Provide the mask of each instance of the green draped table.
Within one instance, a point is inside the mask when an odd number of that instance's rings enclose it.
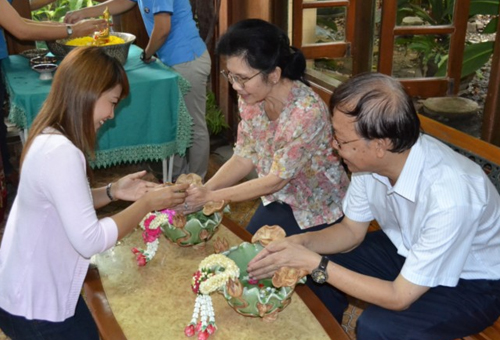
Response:
[[[98,148],[95,159],[91,164],[93,168],[107,167],[123,163],[157,160],[165,160],[176,153],[183,155],[190,144],[192,120],[188,113],[182,96],[189,90],[190,84],[177,73],[157,60],[154,64],[144,64],[139,57],[143,49],[131,44],[125,68],[130,84],[130,95],[120,103],[115,112],[115,119],[106,122],[98,131]],[[23,130],[28,130],[39,111],[51,88],[52,80],[40,80],[38,73],[30,69],[29,60],[19,55],[11,55],[1,63],[5,82],[10,98],[9,120]]]

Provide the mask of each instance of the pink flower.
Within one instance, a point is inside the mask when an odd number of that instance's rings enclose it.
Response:
[[[137,258],[136,259],[138,265],[141,266],[145,266],[147,264],[147,260],[145,256],[141,253],[136,254]]]
[[[208,339],[209,335],[210,335],[207,331],[203,331],[203,332],[198,333],[198,340],[204,340]]]
[[[161,211],[160,212],[167,215],[168,215],[169,223],[172,224],[173,224],[173,216],[175,216],[176,212],[173,210],[166,209]]]
[[[161,229],[160,228],[154,229],[148,229],[150,228],[147,229],[148,233],[149,234],[156,238],[158,238],[159,237],[161,233]]]
[[[210,335],[214,333],[215,333],[216,329],[216,326],[213,324],[209,324],[206,329],[206,330],[208,333]]]
[[[149,216],[144,222],[144,225],[147,229],[151,223],[156,217],[156,215],[153,215],[153,214]]]
[[[198,322],[195,329],[196,332],[200,332],[202,328],[202,323],[203,322],[199,321]]]
[[[194,335],[195,333],[195,329],[193,324],[190,324],[186,326],[184,332],[187,337],[190,337]]]
[[[151,233],[146,230],[146,231],[143,232],[142,236],[145,243],[149,243],[154,241],[158,238],[159,234],[157,233]]]
[[[136,247],[132,248],[131,252],[132,251],[135,255],[136,254],[140,252]]]
[[[193,274],[193,275],[191,287],[194,293],[198,294],[199,290],[201,273],[202,272],[198,271]]]
[[[254,285],[258,284],[259,280],[254,278],[249,278],[248,281],[249,284]]]

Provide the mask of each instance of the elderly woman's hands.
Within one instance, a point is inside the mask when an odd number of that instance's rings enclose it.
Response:
[[[176,212],[177,211],[181,212],[186,215],[197,211],[202,209],[205,203],[208,202],[206,198],[209,194],[210,190],[201,185],[191,184],[187,190],[187,196],[183,204],[177,206],[173,208]]]
[[[198,210],[202,208],[204,204],[211,200],[209,198],[211,192],[213,192],[207,188],[208,187],[191,184],[187,191],[188,195],[185,202],[192,210]]]
[[[149,191],[145,194],[144,199],[147,199],[149,201],[150,209],[151,211],[156,210],[161,210],[174,207],[183,203],[186,197],[186,189],[188,188],[188,184],[177,184],[169,186],[163,186],[155,188]]]
[[[147,171],[140,171],[123,177],[113,184],[111,188],[111,193],[114,198],[127,201],[136,201],[149,191],[162,186],[163,185],[144,180],[141,178],[146,175]]]
[[[253,259],[249,263],[247,269],[250,276],[257,279],[267,278],[272,276],[280,267],[287,267],[306,270],[309,275],[315,267],[316,268],[321,259],[320,255],[307,249],[300,242],[300,238],[293,236],[280,240],[274,241],[267,246]]]

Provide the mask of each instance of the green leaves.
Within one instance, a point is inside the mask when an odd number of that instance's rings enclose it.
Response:
[[[464,51],[464,56],[461,73],[462,78],[469,75],[474,73],[480,69],[489,59],[493,51],[494,45],[493,41],[479,43],[466,45]],[[435,75],[437,77],[441,77],[446,76],[447,63],[443,63]]]
[[[480,69],[489,59],[493,51],[494,46],[494,42],[490,41],[474,44],[466,45],[464,52],[464,60],[463,60],[461,76],[463,77],[473,73]]]
[[[217,135],[230,126],[227,123],[224,115],[220,109],[217,105],[214,93],[210,92],[207,92],[206,113],[206,121],[208,130],[211,135]]]
[[[469,16],[471,17],[478,14],[489,15],[498,15],[499,13],[500,0],[471,0],[470,7]]]
[[[52,3],[46,6],[32,12],[32,19],[35,21],[53,21],[62,22],[67,12],[83,8],[92,6],[99,3],[91,0],[57,0]]]
[[[483,30],[482,34],[491,34],[496,32],[497,31],[498,21],[498,17],[491,19],[490,21]]]

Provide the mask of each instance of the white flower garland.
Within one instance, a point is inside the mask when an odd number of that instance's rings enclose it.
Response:
[[[197,272],[193,275],[192,284],[192,289],[197,295],[194,309],[191,321],[185,328],[185,335],[189,337],[198,333],[198,340],[204,340],[216,331],[215,316],[211,299],[209,294],[221,288],[231,279],[235,280],[239,278],[240,270],[234,261],[222,254],[213,254],[201,261]]]
[[[220,254],[214,254],[207,257],[200,263],[199,268],[200,271],[207,269],[211,271],[214,271],[221,267],[224,268],[224,272],[222,272],[210,277],[204,281],[200,283],[200,292],[203,294],[209,294],[222,287],[227,283],[229,279],[235,279],[239,277],[240,272],[239,268],[234,261],[230,259],[224,255]]]

